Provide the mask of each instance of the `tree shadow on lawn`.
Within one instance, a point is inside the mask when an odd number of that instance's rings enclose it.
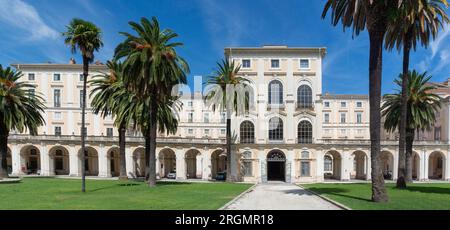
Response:
[[[414,186],[407,186],[406,190],[413,192],[429,193],[442,194],[450,195],[450,188],[438,187],[432,187]],[[403,189],[399,189],[393,188],[397,190],[401,190]]]
[[[307,189],[309,189],[321,195],[330,195],[339,196],[347,198],[359,200],[369,202],[371,202],[371,199],[367,199],[362,197],[354,196],[346,194],[343,194],[350,191],[349,189],[335,188],[325,188],[311,187]]]

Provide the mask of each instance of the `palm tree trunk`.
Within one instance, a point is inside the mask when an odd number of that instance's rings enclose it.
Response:
[[[226,139],[227,163],[226,161],[227,166],[226,177],[226,181],[231,182],[233,181],[233,178],[231,176],[231,156],[232,152],[231,141],[231,110],[228,105],[227,108],[227,116],[226,135]]]
[[[414,133],[414,129],[409,129],[408,127],[406,134],[406,175],[405,179],[407,183],[409,183],[413,182],[412,174],[413,164],[414,164],[413,159],[413,149]]]
[[[407,102],[408,100],[407,91],[409,67],[409,60],[410,54],[411,44],[409,40],[409,36],[410,32],[408,32],[405,36],[403,51],[403,70],[402,77],[401,106],[400,110],[401,112],[399,128],[399,149],[398,158],[399,156],[398,165],[398,176],[396,184],[396,188],[406,188],[406,156],[405,151],[407,114]]]
[[[145,158],[145,180],[148,181],[149,179],[149,175],[150,171],[149,167],[150,163],[150,134],[148,126],[145,130],[144,135],[143,133],[145,140],[145,148],[144,152]]]
[[[381,114],[380,110],[381,96],[382,61],[382,59],[384,30],[385,31],[384,25],[382,25],[375,26],[369,29],[370,45],[369,72],[369,80],[370,84],[369,91],[370,115],[370,129],[371,151],[371,161],[372,195],[372,200],[375,202],[386,202],[389,200],[385,186],[381,165],[380,154],[380,134]]]
[[[128,179],[126,171],[126,158],[125,154],[126,142],[126,128],[124,123],[121,123],[119,129],[119,145],[120,151],[119,149],[120,155],[120,171],[119,180],[126,180]]]
[[[0,166],[0,181],[2,178],[6,178],[8,177],[7,164],[7,151],[8,133],[4,131],[6,131],[6,127],[3,126],[5,125],[1,125],[0,128],[0,155],[1,159]]]
[[[86,100],[86,91],[87,81],[89,69],[89,60],[84,54],[83,56],[83,77],[84,75],[83,84],[82,107],[82,116],[81,137],[81,166],[82,186],[82,192],[86,192],[86,183],[85,179],[86,175],[85,168],[85,149],[86,129],[85,120]]]
[[[156,185],[156,149],[157,127],[157,100],[151,100],[151,108],[150,119],[149,136],[150,142],[149,163],[149,179],[148,183],[149,187],[155,187]]]

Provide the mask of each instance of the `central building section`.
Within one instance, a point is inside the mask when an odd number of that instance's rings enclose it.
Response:
[[[237,165],[243,170],[236,170],[244,180],[265,182],[274,180],[289,182],[317,180],[315,171],[318,165],[316,154],[316,139],[321,136],[321,119],[318,114],[320,110],[322,89],[322,60],[326,52],[326,48],[296,48],[284,46],[264,46],[256,48],[225,48],[225,56],[241,65],[240,76],[249,80],[249,88],[248,92],[250,100],[249,107],[245,114],[232,118],[232,129],[237,137],[236,139]]]

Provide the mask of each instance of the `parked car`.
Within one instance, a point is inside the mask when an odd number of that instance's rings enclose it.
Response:
[[[225,181],[226,179],[226,172],[218,172],[215,179],[221,181]]]
[[[176,171],[172,171],[168,173],[167,176],[168,179],[176,179]]]
[[[393,177],[392,172],[393,171],[386,171],[384,174],[384,179],[388,180],[392,180],[392,175]]]

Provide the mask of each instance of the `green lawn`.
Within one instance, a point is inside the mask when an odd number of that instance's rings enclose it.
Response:
[[[450,183],[420,184],[408,184],[408,188],[405,190],[396,189],[395,184],[391,183],[386,185],[390,199],[389,203],[375,203],[370,201],[371,197],[371,184],[315,184],[301,185],[303,186],[347,206],[348,207],[357,210],[450,210]]]
[[[252,185],[246,184],[214,183],[176,183],[164,182],[158,183],[156,188],[148,188],[146,184],[142,182],[129,182],[129,184],[117,181],[95,180],[86,180],[87,193],[81,194],[81,180],[34,178],[24,178],[20,183],[10,184],[0,184],[0,209],[4,210],[17,209],[60,210],[60,209],[81,210],[122,210],[126,209],[133,210],[147,209],[166,210],[213,210],[219,208],[250,187]]]

